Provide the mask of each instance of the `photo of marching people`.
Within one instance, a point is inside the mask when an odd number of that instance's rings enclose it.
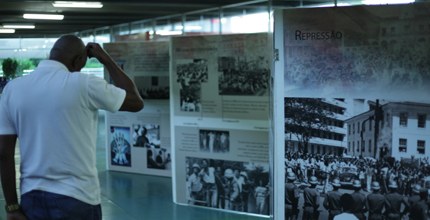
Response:
[[[285,219],[337,219],[336,216],[350,216],[343,219],[429,219],[430,161],[429,157],[430,145],[430,103],[422,103],[407,101],[372,100],[358,99],[296,98],[285,98],[285,133],[286,137],[285,150]]]
[[[139,94],[140,94],[143,99],[169,99],[170,92],[169,81],[169,76],[136,76],[135,78],[134,76],[134,81],[138,89]]]
[[[207,60],[203,59],[194,59],[194,60],[187,62],[183,64],[177,64],[176,68],[177,74],[177,81],[180,85],[180,105],[181,111],[190,112],[201,112],[201,83],[208,81],[208,67]]]
[[[270,72],[267,59],[261,55],[260,57],[253,59],[246,57],[218,57],[219,85],[219,95],[246,95],[259,96],[268,95],[268,88]]]
[[[112,126],[110,127],[111,135],[110,149],[111,151],[111,163],[112,165],[121,166],[126,166],[131,167],[131,160],[130,137],[130,128],[128,127],[118,127]]]
[[[269,187],[269,171],[268,164],[262,164],[232,161],[219,160],[188,157],[186,159],[186,191],[188,204],[226,210],[251,213],[263,215],[269,215],[270,188]]]
[[[228,153],[230,150],[230,142],[229,140],[230,136],[228,131],[210,130],[199,130],[200,151],[202,152],[221,153]]]

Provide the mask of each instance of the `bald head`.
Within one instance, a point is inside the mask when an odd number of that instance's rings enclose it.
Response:
[[[51,60],[55,60],[59,62],[64,64],[71,72],[78,71],[85,65],[87,57],[85,45],[82,40],[78,37],[74,35],[63,35],[56,41],[52,49],[51,48],[49,59]]]

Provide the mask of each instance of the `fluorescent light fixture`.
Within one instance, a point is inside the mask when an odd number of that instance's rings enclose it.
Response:
[[[102,8],[103,6],[104,5],[100,2],[87,2],[69,1],[55,1],[55,2],[51,4],[55,7],[62,8]]]
[[[25,14],[22,16],[26,19],[33,19],[50,20],[62,20],[64,19],[64,15],[56,14]]]
[[[3,24],[2,26],[3,28],[18,29],[34,29],[35,27],[35,25],[31,24]]]
[[[0,28],[0,34],[2,34],[15,33],[15,30],[13,29],[6,29]]]
[[[362,3],[366,5],[374,5],[391,4],[406,4],[413,3],[416,1],[414,0],[363,0]]]

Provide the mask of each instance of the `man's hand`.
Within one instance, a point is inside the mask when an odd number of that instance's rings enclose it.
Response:
[[[100,62],[100,63],[104,64],[111,59],[107,52],[99,45],[101,44],[89,42],[86,47],[88,57],[91,58],[93,57],[99,60]]]
[[[11,213],[7,213],[7,220],[27,220],[26,216],[21,212],[15,212]]]

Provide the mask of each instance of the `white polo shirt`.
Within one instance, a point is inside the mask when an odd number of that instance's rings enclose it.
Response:
[[[107,83],[104,79],[98,77],[76,72],[71,73],[63,64],[52,60],[45,60],[40,63],[33,73],[16,79],[8,83],[0,100],[0,134],[17,134],[20,143],[21,165],[21,194],[34,190],[41,190],[69,196],[93,205],[100,204],[100,189],[96,166],[96,147],[98,110],[102,109],[112,112],[118,111],[125,98],[125,91]]]

